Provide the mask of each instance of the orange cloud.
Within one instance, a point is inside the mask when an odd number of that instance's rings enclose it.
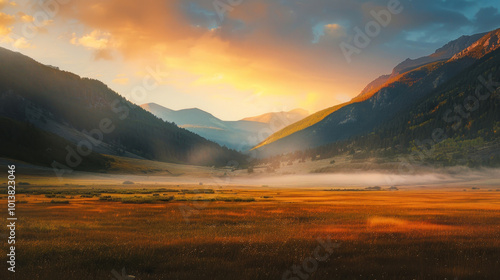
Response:
[[[0,13],[0,35],[8,35],[12,30],[12,26],[10,25],[14,24],[15,20],[15,18],[14,16],[3,13]],[[1,1],[0,4],[1,6]]]
[[[111,34],[108,32],[104,32],[100,30],[93,30],[92,32],[81,37],[77,37],[75,33],[72,34],[72,39],[70,40],[71,44],[76,45],[80,45],[86,48],[94,51],[93,58],[94,56],[94,60],[112,60],[113,58],[112,53],[112,49],[113,45],[111,42]]]
[[[18,5],[14,2],[10,2],[6,0],[0,0],[0,10],[7,6],[8,5],[15,6]]]
[[[20,38],[14,41],[13,42],[12,44],[14,48],[22,49],[33,48],[35,47],[23,37]]]
[[[73,34],[73,38],[71,39],[71,43],[75,45],[81,45],[90,49],[104,49],[108,47],[110,33],[99,31],[101,30],[95,30],[90,33],[79,38],[77,38],[75,34]]]
[[[341,25],[337,24],[328,24],[324,26],[324,30],[326,35],[337,37],[346,35]]]
[[[145,4],[135,1],[110,0],[106,1],[90,0],[73,0],[72,5],[61,6],[61,14],[68,19],[77,19],[89,28],[89,33],[80,37],[73,36],[71,43],[102,51],[101,56],[108,59],[111,50],[121,53],[125,59],[139,61],[147,65],[155,65],[161,61],[169,71],[190,75],[190,83],[178,83],[174,85],[184,91],[203,91],[203,87],[231,86],[236,94],[257,94],[262,98],[269,96],[289,96],[297,99],[304,98],[303,103],[308,105],[312,111],[339,103],[334,94],[348,92],[355,96],[362,87],[353,76],[360,73],[349,72],[335,64],[335,60],[344,63],[344,58],[330,46],[313,46],[309,37],[310,31],[306,25],[283,37],[276,37],[273,22],[265,22],[262,18],[270,11],[276,14],[271,19],[284,26],[297,17],[291,10],[279,9],[263,1],[246,1],[227,13],[225,21],[240,21],[246,30],[240,31],[232,29],[223,21],[216,29],[193,22],[183,11],[184,1],[176,0],[169,1],[152,0]],[[343,34],[341,26],[332,24],[325,26],[325,32],[333,34]],[[212,8],[207,3],[207,9]],[[324,62],[331,59],[331,63]]]
[[[26,13],[20,12],[19,11],[18,15],[23,22],[34,22],[34,20],[35,20],[33,16],[25,14]]]

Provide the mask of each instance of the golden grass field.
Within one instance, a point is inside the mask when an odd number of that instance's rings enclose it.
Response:
[[[240,188],[203,186],[203,192],[193,191],[201,186],[153,185],[136,185],[124,189],[115,185],[90,187],[64,186],[46,187],[28,186],[18,189],[17,215],[19,219],[17,233],[17,279],[116,279],[123,270],[139,279],[366,279],[498,279],[500,271],[500,193],[494,187],[475,189],[460,187],[427,190],[406,188],[396,191],[328,191],[324,189],[292,189],[265,187]],[[301,275],[283,275],[295,265],[301,266],[313,253],[318,246],[317,237],[337,244],[327,260],[319,262],[307,273],[303,270]],[[5,269],[0,272],[0,279],[13,279]],[[6,212],[6,197],[2,196],[0,211]],[[6,246],[1,246],[0,254],[7,255]]]

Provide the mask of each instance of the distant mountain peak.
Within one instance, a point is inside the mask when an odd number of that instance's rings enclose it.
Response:
[[[415,59],[408,58],[399,64],[394,68],[391,76],[395,76],[402,73],[426,64],[437,61],[442,60],[447,60],[451,58],[455,55],[467,48],[476,42],[488,33],[478,33],[480,34],[468,35],[464,35],[454,40],[449,42],[440,48],[436,50],[433,54]]]
[[[290,113],[294,113],[301,114],[306,116],[310,114],[309,111],[301,108],[298,108],[294,109],[288,112]]]
[[[299,108],[297,108],[287,112],[286,111],[266,113],[258,116],[244,118],[243,121],[251,121],[263,123],[270,123],[275,122],[281,120],[288,120],[288,122],[293,123],[303,119],[304,118],[308,116],[309,116],[309,112],[307,110]]]
[[[264,131],[269,131],[274,132],[310,114],[306,110],[300,109],[295,109],[291,111],[265,114],[258,117],[268,118],[260,121],[254,121],[246,119],[239,121],[225,121],[221,120],[209,113],[198,108],[191,108],[179,110],[172,110],[155,103],[147,103],[140,106],[145,110],[150,112],[162,120],[169,122],[173,122],[179,126],[199,135],[205,138],[216,142],[227,147],[243,151],[248,150],[263,140],[255,136]]]
[[[482,37],[488,33],[486,32],[472,35],[464,35],[455,40],[451,41],[442,47],[436,50],[434,54],[430,55],[432,57],[438,57],[442,59],[450,58],[456,54],[460,52],[466,48],[471,45]]]
[[[156,103],[148,103],[140,105],[140,107],[148,111],[150,111],[150,109],[156,109],[167,110],[172,112],[176,110],[174,110],[170,109]]]

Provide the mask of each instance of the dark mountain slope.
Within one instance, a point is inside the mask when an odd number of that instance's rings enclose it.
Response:
[[[0,117],[0,133],[3,137],[0,137],[0,157],[3,157],[15,159],[41,166],[50,166],[54,161],[64,163],[68,154],[67,147],[74,151],[78,150],[76,145],[63,138],[48,132],[39,129],[28,123],[18,121],[8,118]],[[95,172],[105,171],[109,166],[112,159],[94,152],[85,157],[81,164],[74,169]]]
[[[419,100],[425,97],[440,85],[449,80],[477,61],[477,57],[472,58],[468,56],[463,58],[443,60],[427,64],[391,78],[385,85],[372,96],[363,101],[354,101],[341,105],[332,112],[328,109],[310,116],[309,119],[321,115],[322,120],[304,128],[288,136],[259,146],[257,151],[260,156],[265,156],[282,153],[324,145],[333,142],[348,139],[354,136],[371,133],[375,127],[382,124],[399,112],[407,110]],[[488,33],[479,40],[483,41],[489,39],[490,42],[498,39],[499,30]],[[489,48],[485,53],[491,52],[495,48]],[[286,127],[283,131],[290,129]],[[275,134],[279,135],[282,131]]]
[[[385,88],[390,88],[400,81],[401,75],[407,72],[410,72],[424,65],[442,61],[443,62],[449,59],[487,34],[485,33],[468,36],[463,36],[449,43],[437,50],[434,54],[416,59],[408,59],[396,66],[393,70],[392,74],[381,76],[366,86],[360,94],[348,102],[331,107],[311,115],[303,120],[293,124],[275,133],[254,148],[256,149],[263,148],[259,150],[271,150],[271,148],[265,148],[265,146],[281,139],[289,136],[297,132],[308,128],[324,120],[326,117],[351,104],[366,101]]]
[[[443,165],[496,166],[500,166],[500,48],[484,57],[450,80],[440,86],[427,96],[419,100],[417,104],[409,110],[401,111],[376,128],[373,132],[367,135],[353,137],[347,140],[322,146],[308,151],[309,156],[320,155],[323,159],[351,151],[357,151],[357,157],[399,157],[414,165],[429,163]]]
[[[437,87],[443,81],[445,81],[456,75],[465,66],[461,60],[451,63],[438,62],[424,66],[403,74],[398,77],[397,81],[385,87],[371,98],[365,101],[346,105],[326,117],[321,121],[294,134],[259,149],[261,151],[273,153],[284,153],[295,150],[320,146],[333,142],[347,139],[353,136],[371,132],[375,126],[379,125],[401,110],[405,110],[421,98]]]
[[[83,132],[98,129],[103,120],[113,128],[111,133],[103,133],[103,143],[94,147],[97,151],[104,150],[108,153],[127,156],[132,155],[149,159],[170,162],[206,165],[225,165],[229,160],[244,162],[244,156],[234,151],[224,148],[197,135],[158,118],[126,100],[99,81],[88,79],[41,64],[23,55],[0,48],[0,97],[2,101],[0,105],[0,116],[5,116],[24,122],[29,122],[44,130],[52,132],[74,143],[87,138]]]

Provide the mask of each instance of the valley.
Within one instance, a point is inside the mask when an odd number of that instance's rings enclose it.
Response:
[[[309,115],[307,111],[299,109],[292,110],[288,112],[275,112],[253,117],[248,117],[238,121],[222,121],[211,114],[195,108],[175,111],[154,103],[140,105],[142,108],[165,121],[172,122],[179,126],[219,144],[238,151],[245,152],[249,150],[274,133],[296,122],[301,120]]]
[[[8,258],[0,270],[0,279],[51,280],[55,279],[176,280],[327,280],[497,280],[500,266],[500,3],[493,1],[312,1],[93,1],[0,1],[0,178],[0,211],[7,224],[1,232],[0,254]]]

